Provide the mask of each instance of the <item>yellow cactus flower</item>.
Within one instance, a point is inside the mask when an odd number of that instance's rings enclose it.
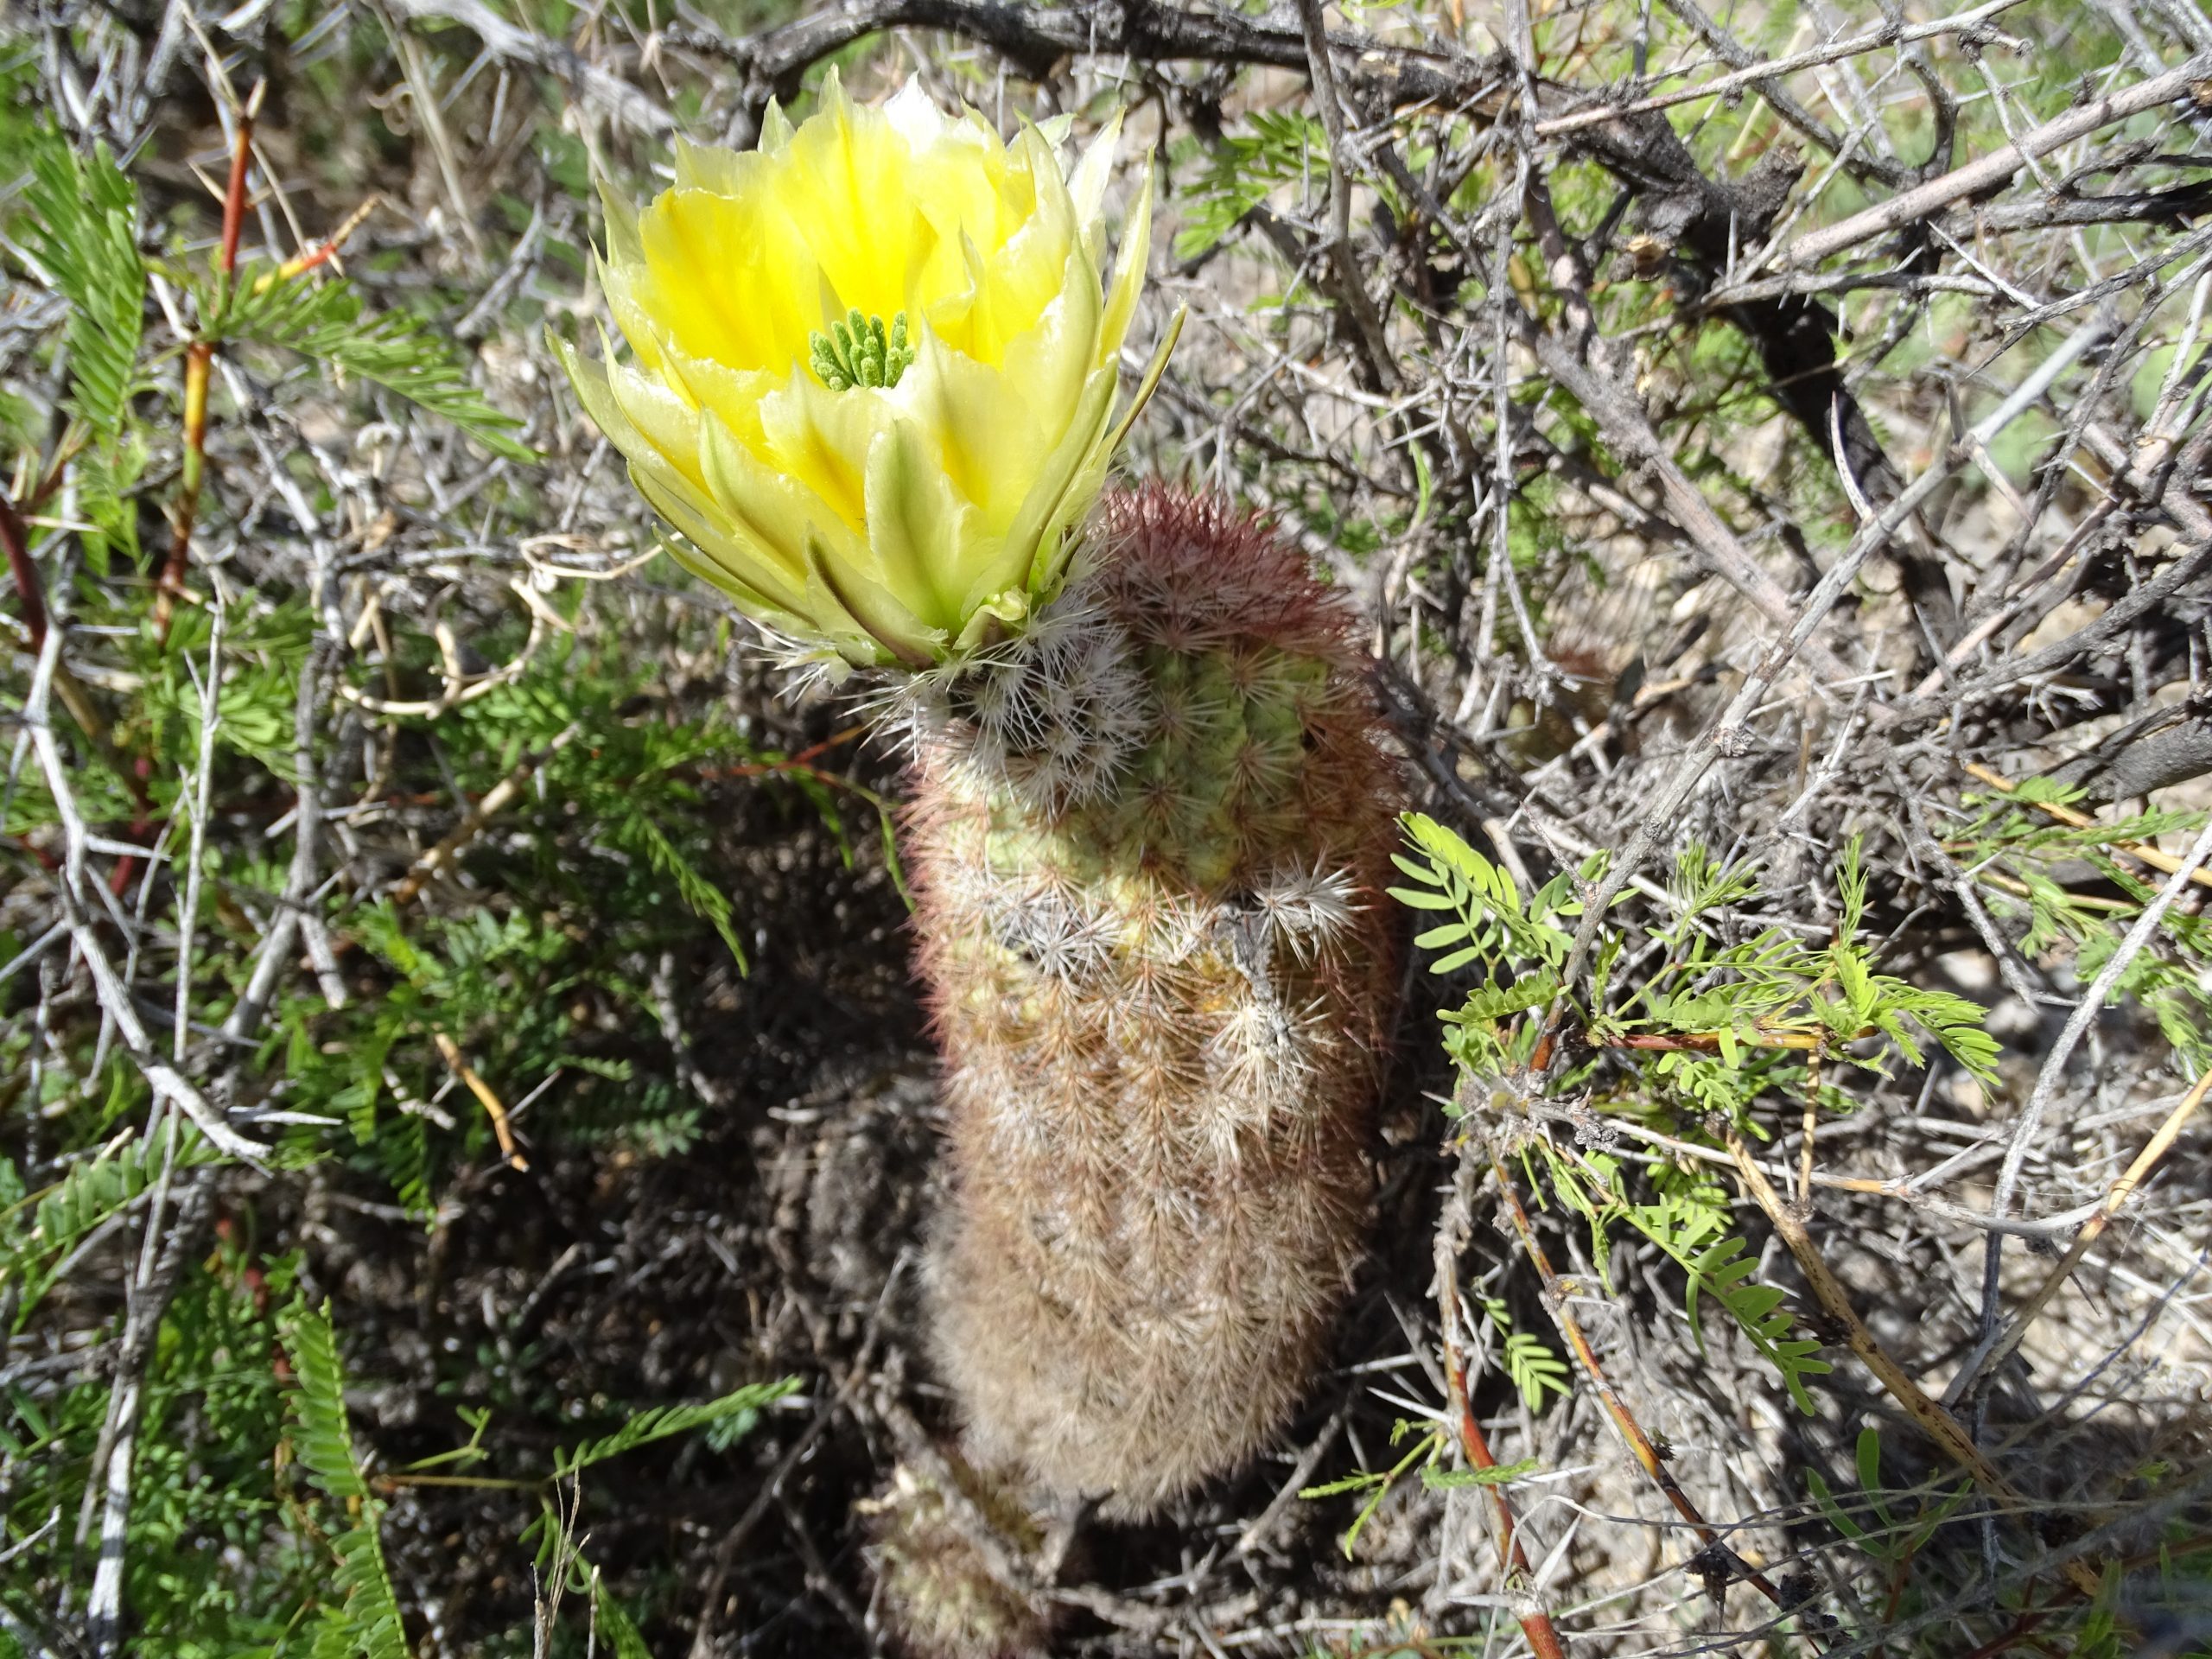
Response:
[[[674,182],[640,214],[610,199],[601,282],[631,355],[621,359],[605,334],[598,363],[555,341],[588,412],[628,461],[636,486],[681,537],[675,555],[763,624],[854,664],[927,667],[991,639],[1056,593],[1121,431],[1111,423],[1120,353],[1147,264],[1151,184],[1148,167],[1107,285],[1103,200],[1118,121],[1071,168],[1047,132],[1029,125],[1007,144],[973,111],[948,118],[912,82],[880,110],[852,103],[832,74],[816,114],[795,129],[772,105],[753,153],[678,145]]]

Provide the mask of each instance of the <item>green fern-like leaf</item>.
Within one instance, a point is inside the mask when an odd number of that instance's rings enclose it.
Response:
[[[1257,111],[1249,117],[1249,130],[1225,135],[1217,146],[1211,168],[1196,186],[1184,207],[1184,225],[1175,241],[1175,257],[1187,261],[1205,254],[1225,238],[1243,219],[1277,188],[1306,178],[1326,178],[1328,145],[1325,132],[1312,117],[1299,112]]]
[[[590,1592],[595,1625],[618,1659],[652,1659],[652,1654],[635,1624],[620,1601],[607,1589],[600,1574],[594,1570],[590,1574]]]
[[[315,1484],[342,1506],[352,1522],[329,1540],[338,1562],[310,1645],[317,1659],[408,1659],[400,1615],[382,1553],[378,1528],[384,1505],[372,1497],[355,1460],[344,1400],[344,1375],[327,1312],[296,1302],[282,1323],[283,1338],[298,1385],[290,1398],[300,1459]]]
[[[741,1415],[750,1415],[796,1391],[799,1385],[796,1378],[770,1383],[750,1385],[715,1400],[699,1404],[652,1408],[637,1414],[613,1434],[556,1452],[555,1477],[565,1478],[645,1444]]]
[[[1514,1332],[1505,1338],[1503,1357],[1508,1374],[1531,1414],[1541,1412],[1548,1391],[1564,1395],[1569,1392],[1567,1367],[1550,1348],[1530,1332]]]
[[[1433,1491],[1501,1485],[1534,1472],[1541,1466],[1540,1459],[1530,1458],[1512,1463],[1478,1469],[1446,1470],[1429,1465],[1421,1468],[1421,1476],[1424,1487]]]
[[[1408,840],[1418,857],[1393,854],[1394,864],[1418,886],[1389,887],[1389,895],[1414,910],[1452,912],[1454,919],[1440,922],[1417,937],[1417,945],[1446,953],[1430,964],[1431,972],[1442,975],[1478,960],[1494,974],[1514,978],[1531,965],[1555,969],[1563,963],[1572,944],[1568,934],[1545,920],[1548,915],[1573,913],[1580,903],[1569,898],[1572,884],[1560,878],[1525,900],[1510,871],[1481,855],[1454,831],[1424,814],[1409,812],[1401,816]]]
[[[6,1255],[0,1257],[0,1279],[24,1284],[23,1296],[16,1311],[19,1321],[29,1315],[52,1285],[50,1265],[62,1262],[87,1236],[135,1200],[153,1182],[166,1156],[167,1137],[133,1140],[75,1165],[36,1201],[28,1236],[10,1239]],[[206,1163],[216,1156],[196,1129],[180,1125],[175,1147],[176,1167],[181,1170]]]
[[[1482,1300],[1485,1313],[1503,1338],[1503,1355],[1505,1370],[1531,1414],[1541,1412],[1548,1391],[1563,1395],[1569,1392],[1568,1369],[1554,1351],[1531,1333],[1516,1330],[1503,1300],[1486,1297]]]
[[[29,250],[71,308],[67,330],[73,408],[99,442],[111,442],[119,431],[131,386],[142,330],[146,274],[136,245],[136,190],[103,146],[96,146],[89,160],[82,158],[59,136],[49,131],[32,146],[25,238]]]
[[[374,382],[453,423],[500,456],[522,462],[536,460],[536,453],[513,435],[520,423],[493,407],[469,381],[448,348],[420,322],[401,313],[388,313],[365,319],[359,296],[343,281],[318,282],[313,276],[241,271],[226,303],[215,306],[209,332],[219,338],[247,340],[293,351],[345,372]]]
[[[401,1113],[378,1127],[371,1142],[371,1149],[401,1206],[410,1215],[426,1224],[434,1219],[435,1208],[432,1201],[429,1186],[429,1156],[427,1134],[422,1117]]]
[[[1815,1408],[1804,1379],[1828,1373],[1833,1368],[1817,1357],[1821,1344],[1791,1335],[1796,1326],[1782,1291],[1758,1282],[1743,1237],[1719,1236],[1726,1216],[1716,1188],[1688,1185],[1652,1205],[1625,1205],[1622,1216],[1675,1262],[1687,1274],[1686,1313],[1700,1352],[1704,1352],[1704,1337],[1699,1312],[1701,1298],[1718,1303],[1779,1375],[1796,1408],[1810,1416]]]
[[[30,146],[23,242],[54,289],[69,304],[65,338],[69,371],[68,406],[90,438],[78,458],[79,512],[92,529],[80,539],[95,571],[105,575],[112,546],[135,555],[137,514],[125,498],[144,465],[144,446],[126,435],[124,420],[136,385],[146,287],[145,269],[136,243],[136,189],[102,145],[83,158],[59,135],[48,130]]]
[[[674,881],[683,899],[694,913],[714,926],[734,959],[740,973],[749,973],[749,959],[734,928],[732,909],[728,897],[685,858],[658,825],[643,812],[632,811],[620,822],[620,835],[633,850],[643,850],[656,869]]]

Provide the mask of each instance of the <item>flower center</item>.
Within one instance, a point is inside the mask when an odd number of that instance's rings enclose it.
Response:
[[[855,308],[843,321],[831,321],[827,332],[810,334],[810,365],[818,378],[830,391],[842,391],[856,386],[884,388],[894,387],[918,353],[908,343],[906,315],[902,311],[894,315],[888,330],[880,316],[866,316]]]

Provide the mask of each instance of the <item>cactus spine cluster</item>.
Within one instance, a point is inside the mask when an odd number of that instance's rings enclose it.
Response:
[[[1109,498],[1097,520],[1095,563],[1021,641],[936,683],[923,716],[910,843],[922,963],[944,1050],[954,1194],[933,1244],[934,1352],[963,1408],[972,1456],[1065,1494],[1109,1495],[1118,1513],[1141,1514],[1250,1454],[1296,1403],[1358,1254],[1370,1189],[1364,1154],[1378,1052],[1395,992],[1382,889],[1395,790],[1347,611],[1279,536],[1225,505],[1156,490]]]

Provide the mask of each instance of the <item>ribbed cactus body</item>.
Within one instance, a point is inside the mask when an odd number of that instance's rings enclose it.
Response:
[[[1155,492],[1111,499],[1103,512],[1098,569],[1065,600],[1062,627],[954,688],[922,741],[909,852],[920,896],[918,930],[944,1056],[954,1192],[934,1245],[935,1351],[963,1406],[973,1454],[1065,1492],[1111,1493],[1122,1512],[1141,1512],[1247,1456],[1276,1427],[1300,1395],[1358,1253],[1370,1186],[1365,1156],[1379,1046],[1396,988],[1382,905],[1395,788],[1346,610],[1280,537],[1222,505]]]

